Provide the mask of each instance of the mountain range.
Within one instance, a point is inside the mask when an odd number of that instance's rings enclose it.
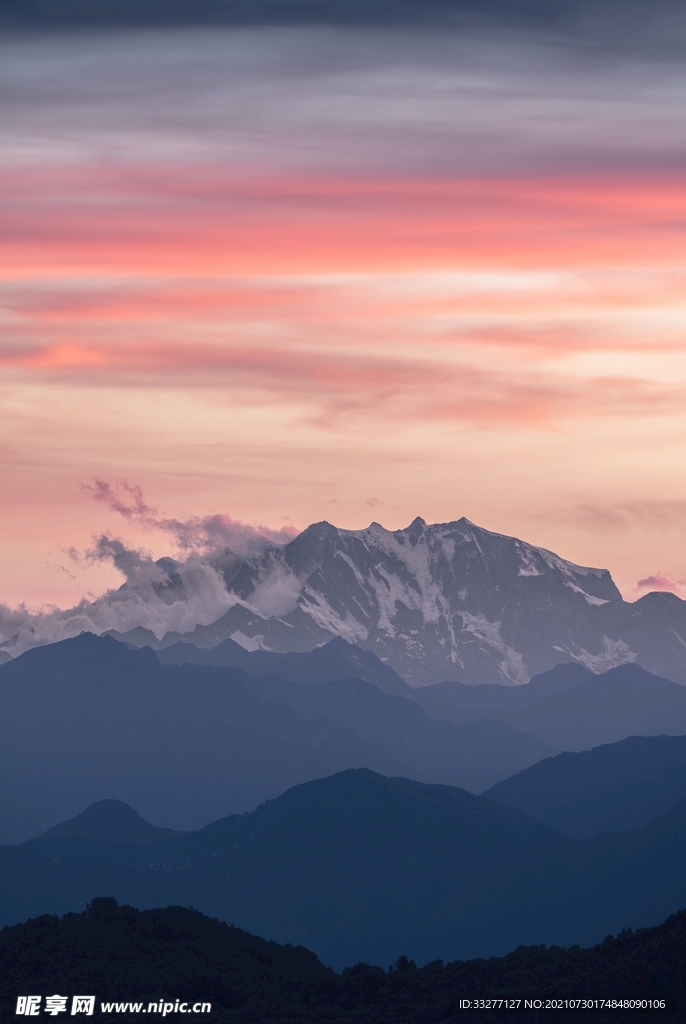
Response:
[[[373,654],[337,638],[312,652],[281,655],[262,651],[250,652],[229,640],[209,651],[187,645],[155,651],[131,647],[110,637],[82,636],[31,650],[0,666],[0,842],[21,842],[70,817],[90,803],[113,798],[133,805],[158,825],[178,830],[196,829],[224,815],[248,810],[294,785],[354,767],[480,793],[563,750],[580,751],[637,735],[686,735],[686,687],[651,675],[633,663],[597,675],[575,663],[562,664],[518,687],[496,684],[471,686],[451,681],[413,689]],[[250,668],[189,663],[195,657],[245,663]],[[180,652],[184,664],[163,664],[159,659]]]
[[[141,627],[115,637],[136,645],[166,648],[181,642],[209,649],[230,638],[246,649],[282,653],[308,651],[338,636],[376,655],[412,686],[455,679],[468,684],[491,683],[522,684],[559,663],[575,662],[597,673],[634,661],[652,673],[686,684],[686,603],[672,593],[653,592],[632,603],[624,601],[607,570],[576,565],[545,549],[479,527],[465,519],[431,526],[418,517],[407,529],[390,531],[375,523],[361,531],[343,530],[325,522],[314,524],[285,546],[272,545],[259,554],[241,560],[229,553],[216,559],[216,567],[236,602],[220,619],[186,633],[168,633],[160,639]],[[172,559],[161,559],[170,590],[182,586]]]
[[[0,666],[0,818],[30,818],[0,851],[0,927],[37,914],[73,912],[104,893],[140,908],[182,903],[277,942],[302,944],[338,970],[358,960],[386,964],[406,954],[419,962],[504,954],[521,943],[590,944],[625,927],[650,926],[686,905],[686,688],[631,663],[597,674],[575,661],[559,664],[519,686],[446,681],[413,688],[386,662],[338,636],[309,652],[249,651],[229,638],[210,649],[179,641],[157,651],[86,633],[69,641],[38,647]]]
[[[494,720],[457,724],[429,717],[415,701],[385,693],[366,679],[342,679],[316,684],[297,683],[270,675],[258,679],[239,669],[161,664],[152,649],[132,649],[112,638],[83,634],[77,638],[33,649],[0,667],[0,824],[5,842],[21,841],[78,812],[86,804],[113,797],[134,805],[155,822],[177,829],[197,828],[225,814],[248,810],[298,783],[355,767],[482,790],[543,758],[555,750],[534,737]],[[370,675],[384,675],[383,665],[371,666]],[[327,652],[316,652],[313,657],[321,661]]]
[[[576,839],[509,806],[455,788],[381,776],[359,768],[294,787],[250,813],[221,819],[199,831],[146,843],[122,843],[83,837],[73,822],[68,832],[0,848],[0,924],[11,924],[37,914],[77,911],[100,892],[141,908],[178,904],[195,908],[272,940],[304,945],[337,969],[360,960],[386,965],[404,954],[419,962],[500,955],[520,944],[591,944],[622,928],[652,925],[686,904],[686,803],[681,802],[640,830]]]

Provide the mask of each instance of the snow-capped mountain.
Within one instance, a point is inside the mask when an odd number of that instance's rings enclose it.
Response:
[[[599,673],[626,662],[638,661],[650,670],[686,683],[686,603],[669,594],[652,594],[633,604],[625,603],[607,570],[578,566],[542,548],[479,528],[464,518],[452,523],[431,525],[418,518],[408,528],[390,532],[375,522],[362,531],[341,530],[325,522],[312,525],[285,547],[274,546],[242,563],[225,581],[238,602],[216,622],[186,634],[170,633],[154,646],[166,646],[182,638],[208,648],[229,636],[249,649],[283,651],[308,650],[339,636],[375,653],[415,686],[451,678],[470,683],[493,682],[520,684],[557,663],[574,660]],[[129,635],[127,639],[144,643],[146,638]]]

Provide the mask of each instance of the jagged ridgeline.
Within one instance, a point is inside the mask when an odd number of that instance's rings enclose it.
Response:
[[[499,682],[518,685],[562,662],[576,662],[594,672],[604,672],[620,664],[636,662],[652,673],[686,683],[686,603],[670,593],[650,593],[634,603],[624,602],[608,570],[576,565],[545,549],[477,527],[466,519],[429,526],[418,517],[408,528],[391,532],[376,523],[361,531],[341,530],[325,522],[312,525],[285,547],[274,546],[240,563],[232,559],[222,568],[226,585],[238,602],[216,622],[185,634],[167,633],[161,640],[148,630],[137,629],[122,636],[127,642],[161,648],[183,641],[208,649],[231,637],[245,648],[281,652],[307,651],[338,636],[372,652],[414,686],[452,679],[471,684]],[[178,586],[169,564],[170,586]]]

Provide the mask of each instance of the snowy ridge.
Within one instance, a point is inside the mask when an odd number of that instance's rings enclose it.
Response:
[[[500,681],[515,685],[523,683],[560,653],[584,664],[604,664],[609,656],[600,636],[567,637],[568,620],[587,616],[584,610],[622,600],[607,570],[580,566],[520,540],[481,529],[467,519],[429,526],[419,517],[404,530],[390,531],[374,521],[364,531],[340,530],[327,523],[314,524],[291,543],[249,558],[230,586],[242,607],[254,614],[254,639],[266,647],[290,641],[263,623],[278,619],[280,624],[292,629],[311,646],[337,636],[372,650],[415,684],[457,676],[467,681]],[[530,602],[551,609],[560,622],[551,630],[551,612],[545,630],[528,620],[523,611]],[[544,654],[532,652],[521,627],[552,634]],[[636,654],[620,646],[613,656],[631,660]]]
[[[607,570],[577,565],[544,548],[478,527],[467,519],[430,526],[418,517],[405,529],[391,531],[376,523],[360,531],[343,530],[325,522],[312,525],[286,545],[269,544],[241,559],[231,554],[226,569],[205,567],[221,596],[215,604],[219,618],[208,615],[205,601],[195,628],[162,634],[139,627],[118,635],[137,645],[167,646],[182,639],[207,649],[229,636],[248,650],[307,651],[337,636],[373,652],[414,686],[455,678],[466,683],[502,683],[516,686],[561,662],[574,661],[597,673],[634,661],[655,674],[686,683],[686,603],[673,594],[651,593],[632,604],[624,602]]]

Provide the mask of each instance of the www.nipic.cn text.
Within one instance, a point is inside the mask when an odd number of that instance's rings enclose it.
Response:
[[[70,997],[57,995],[44,997],[38,995],[18,996],[15,1015],[37,1016],[42,1013],[54,1017],[64,1013],[92,1016],[96,1008],[96,996],[76,996]],[[99,1007],[102,1014],[143,1013],[158,1014],[164,1016],[171,1014],[198,1014],[211,1013],[212,1006],[211,1002],[190,1002],[178,1000],[172,1001],[159,1000],[154,1002],[100,1002]]]

